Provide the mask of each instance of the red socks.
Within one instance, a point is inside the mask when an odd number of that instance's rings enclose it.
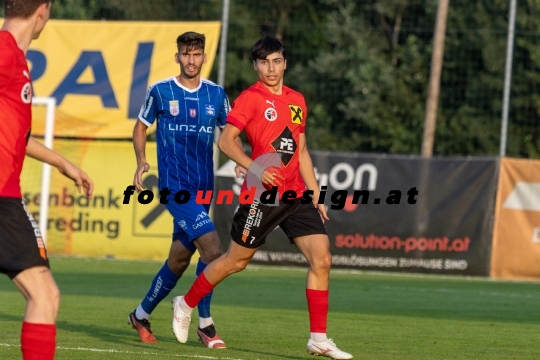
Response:
[[[21,348],[24,360],[52,360],[54,357],[56,346],[56,325],[48,324],[39,324],[23,322],[21,334]]]
[[[196,279],[192,286],[189,290],[187,294],[185,295],[184,300],[189,307],[195,308],[201,300],[213,290],[215,286],[209,283],[205,277],[203,271]]]
[[[307,299],[309,316],[310,320],[310,332],[315,333],[326,333],[327,327],[327,317],[329,306],[329,299],[328,301],[329,291],[327,290],[320,290],[306,289],[306,295]]]

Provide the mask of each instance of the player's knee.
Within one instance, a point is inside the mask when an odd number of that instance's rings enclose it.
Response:
[[[169,259],[168,262],[169,267],[171,271],[177,275],[181,275],[186,270],[190,263],[190,259],[186,260],[187,259]]]
[[[313,266],[317,271],[322,272],[329,272],[331,267],[332,261],[331,254],[328,253],[323,256],[318,257],[314,262]]]
[[[250,261],[249,259],[247,260],[241,259],[243,260],[237,260],[235,263],[235,272],[239,272],[242,271],[246,268]]]
[[[201,254],[201,257],[204,263],[208,264],[215,260],[221,256],[221,250],[219,249],[212,249],[204,252],[204,254]]]
[[[59,291],[58,287],[53,287],[55,288],[51,290],[50,297],[51,307],[53,308],[52,310],[55,318],[55,320],[58,313],[58,311],[60,304],[60,289]]]
[[[29,302],[28,306],[35,311],[45,314],[46,318],[52,318],[56,319],[60,303],[60,292],[57,286],[52,286],[43,291],[36,293],[29,298]]]

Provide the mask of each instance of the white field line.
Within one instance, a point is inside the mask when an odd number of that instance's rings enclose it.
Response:
[[[75,348],[58,346],[57,350],[83,351],[90,352],[112,353],[121,354],[153,355],[162,357],[165,356],[169,357],[186,358],[206,359],[215,360],[245,360],[239,358],[221,357],[209,356],[205,356],[190,354],[168,354],[152,352],[143,352],[124,351],[112,349],[105,349],[87,348],[77,347]],[[20,347],[20,345],[14,345],[10,344],[0,343],[0,347]]]

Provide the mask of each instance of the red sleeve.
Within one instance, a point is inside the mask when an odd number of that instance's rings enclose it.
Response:
[[[232,104],[232,109],[229,113],[227,117],[227,122],[230,123],[242,131],[248,123],[248,122],[252,120],[254,116],[254,103],[256,100],[251,92],[247,91],[243,91],[240,95]]]
[[[1,36],[0,39],[0,52],[3,56],[0,56],[0,89],[6,89],[9,85],[14,76],[14,72],[16,67],[16,55],[5,37]]]
[[[303,117],[302,124],[300,128],[300,133],[305,133],[306,129],[306,123],[308,110],[305,101],[306,100],[302,97],[304,111],[302,113]]]

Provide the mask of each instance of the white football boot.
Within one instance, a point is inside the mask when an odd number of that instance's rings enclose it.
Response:
[[[317,356],[324,356],[328,357],[332,359],[353,359],[352,355],[339,349],[331,338],[325,341],[319,342],[314,341],[310,338],[307,345],[307,350],[309,354]]]
[[[172,300],[173,316],[172,325],[173,331],[177,339],[181,343],[186,343],[188,338],[189,328],[191,320],[191,315],[184,312],[180,306],[180,302],[183,298],[183,296],[177,296]]]

